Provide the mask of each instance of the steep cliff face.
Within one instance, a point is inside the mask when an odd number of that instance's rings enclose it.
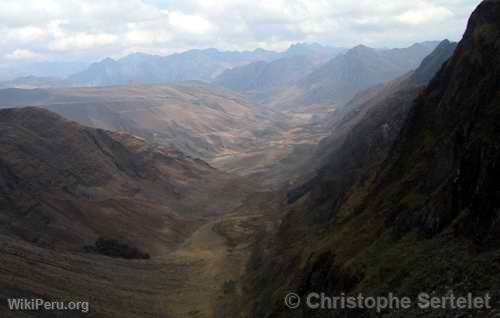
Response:
[[[301,308],[292,311],[284,306],[283,298],[289,291],[304,296],[311,292],[325,292],[330,295],[363,293],[369,295],[393,293],[400,295],[416,296],[420,292],[434,292],[443,295],[452,290],[457,293],[476,292],[489,292],[495,295],[499,283],[500,231],[498,219],[500,211],[500,148],[498,123],[500,118],[500,0],[482,2],[471,17],[465,34],[451,58],[422,92],[410,91],[407,99],[396,99],[404,91],[385,99],[385,106],[373,107],[362,120],[329,156],[319,177],[311,183],[290,209],[279,231],[258,246],[247,276],[247,289],[255,301],[246,302],[250,317],[331,317],[333,312]],[[424,315],[434,317],[452,317],[465,314],[484,316],[493,315],[494,311],[473,312],[447,311],[424,312],[413,308],[405,311],[389,311],[378,314],[367,311],[337,313],[343,317],[385,316],[390,317],[414,317]],[[406,108],[411,109],[406,119],[396,115]],[[399,124],[402,129],[398,135],[389,133]],[[410,101],[417,95],[415,102]]]
[[[500,114],[499,83],[500,61],[499,55],[500,43],[500,3],[496,1],[484,1],[472,16],[463,40],[458,46],[455,54],[417,100],[407,123],[379,181],[380,187],[376,196],[380,202],[389,196],[404,197],[412,196],[419,199],[403,206],[385,209],[383,203],[373,205],[375,210],[383,211],[398,226],[405,229],[415,228],[430,235],[434,235],[454,223],[454,226],[465,225],[460,233],[465,234],[465,228],[469,229],[475,238],[482,240],[495,239],[491,235],[499,229],[494,227],[499,207],[498,186],[499,142],[497,137],[499,132],[498,120]]]

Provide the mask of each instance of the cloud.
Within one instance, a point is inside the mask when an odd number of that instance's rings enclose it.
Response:
[[[14,41],[20,43],[30,43],[42,41],[47,39],[48,33],[46,29],[41,27],[33,26],[25,26],[23,27],[15,28],[8,30],[9,29],[0,31],[0,33],[4,34],[5,38],[10,41]]]
[[[17,50],[35,52],[47,59],[98,59],[109,55],[115,57],[128,53],[135,49],[151,53],[165,54],[193,48],[252,49],[259,47],[271,49],[283,49],[292,43],[300,41],[319,42],[326,44],[349,47],[362,43],[374,46],[403,46],[419,41],[449,38],[457,41],[465,28],[467,18],[480,0],[417,0],[411,1],[389,0],[299,0],[220,0],[216,1],[194,0],[64,0],[1,0],[0,5],[0,56],[11,56]]]
[[[427,7],[422,7],[414,10],[410,10],[403,13],[397,16],[396,19],[402,23],[406,24],[415,25],[419,25],[427,23],[434,21],[442,21],[453,16],[453,12],[446,8],[440,7],[429,6]]]
[[[214,29],[212,23],[202,16],[196,15],[185,14],[181,12],[174,12],[167,13],[170,24],[179,31],[184,32],[200,35],[206,34]]]
[[[65,36],[58,38],[51,42],[49,48],[55,51],[65,51],[82,50],[86,50],[105,47],[110,46],[118,42],[118,36],[112,34],[104,33],[90,33],[80,32],[70,35],[72,36]]]
[[[21,49],[16,49],[16,50],[10,53],[5,55],[5,59],[6,58],[10,60],[33,60],[42,57],[38,54],[29,50]]]

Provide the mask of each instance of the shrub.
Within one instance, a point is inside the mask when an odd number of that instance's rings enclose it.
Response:
[[[128,245],[127,243],[121,242],[115,239],[108,239],[99,237],[93,246],[85,246],[84,249],[87,252],[100,254],[105,255],[110,257],[130,259],[149,259],[150,255],[142,251],[136,247]]]

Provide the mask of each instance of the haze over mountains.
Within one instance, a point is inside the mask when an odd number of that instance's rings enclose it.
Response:
[[[304,163],[310,148],[322,138],[329,134],[320,118],[328,115],[336,107],[341,107],[344,99],[361,91],[369,86],[393,79],[415,68],[438,43],[425,42],[403,49],[377,50],[362,46],[347,51],[315,44],[298,44],[281,53],[259,50],[252,52],[219,52],[215,50],[197,50],[167,57],[133,54],[119,61],[106,60],[91,66],[88,70],[73,76],[90,80],[85,85],[94,86],[89,82],[102,79],[109,84],[123,84],[106,88],[56,88],[32,90],[14,89],[0,90],[0,107],[25,106],[39,106],[56,112],[79,123],[93,127],[127,132],[167,146],[173,146],[188,155],[207,160],[218,168],[247,175],[258,175],[262,180],[271,173],[266,183],[278,185],[296,166]],[[202,63],[195,68],[181,72],[187,78],[197,76],[212,65],[224,63],[242,63],[251,59],[267,59],[227,70],[213,79],[214,83],[227,89],[200,82],[186,82],[165,86],[124,86],[130,76],[142,76],[155,83],[154,74],[175,74],[167,64],[180,68],[184,65]],[[198,61],[200,57],[211,59],[211,63],[205,64]],[[36,78],[25,78],[37,84],[43,84]],[[107,64],[112,65],[108,73]]]
[[[491,308],[465,309],[394,308],[377,311],[365,308],[325,310],[310,308],[304,303],[310,292],[330,295],[403,296],[415,299],[423,292],[439,296],[489,293],[493,299],[500,299],[500,200],[500,0],[484,0],[472,14],[461,42],[423,42],[401,49],[376,49],[365,46],[343,49],[299,43],[280,53],[270,51],[230,52],[195,50],[166,57],[134,54],[119,60],[106,59],[65,79],[26,77],[5,85],[19,86],[0,90],[0,317],[198,318],[457,317],[495,317],[500,309],[497,301]],[[40,298],[49,301],[89,301],[90,313],[74,311],[12,311],[7,303],[6,298]],[[302,306],[291,309],[283,299],[292,292],[302,299]]]
[[[136,84],[165,84],[182,81],[196,80],[215,83],[240,92],[266,91],[300,81],[303,90],[311,90],[312,86],[317,87],[322,85],[318,83],[325,79],[320,73],[334,71],[343,74],[350,71],[349,67],[361,62],[368,66],[379,65],[388,68],[376,80],[372,78],[365,83],[359,83],[360,86],[373,84],[373,81],[384,81],[416,67],[419,63],[435,46],[438,42],[424,42],[405,49],[377,50],[362,46],[349,50],[347,54],[343,55],[347,49],[324,46],[315,43],[311,44],[300,43],[293,45],[283,53],[258,49],[253,51],[231,52],[220,51],[215,49],[193,50],[167,56],[159,56],[140,53],[135,53],[116,60],[109,58],[92,64],[86,69],[60,79],[51,72],[47,72],[41,76],[28,76],[1,82],[0,87],[49,87],[110,86]],[[342,55],[337,60],[332,60],[338,55]],[[312,91],[305,94],[318,94]],[[375,74],[379,70],[372,70]]]
[[[345,50],[344,49],[325,46],[315,43],[311,44],[297,43],[284,52],[278,52],[260,49],[256,49],[252,51],[220,51],[216,49],[191,50],[166,56],[162,56],[139,53],[134,53],[119,59],[106,58],[99,62],[94,63],[78,72],[66,73],[60,73],[47,71],[41,73],[34,67],[34,74],[27,74],[37,77],[46,77],[57,78],[59,82],[45,83],[44,86],[53,85],[52,87],[65,86],[106,86],[136,84],[165,84],[179,81],[196,80],[210,82],[227,69],[255,62],[267,62],[282,58],[298,56],[312,56],[322,59],[328,59]],[[0,83],[0,87],[20,87],[24,86],[29,87],[38,87],[28,80],[33,78],[28,76],[24,84],[21,77]],[[51,68],[50,62],[45,68]],[[44,82],[39,79],[40,85]]]
[[[19,78],[31,77],[40,78],[51,78],[60,80],[71,75],[85,70],[89,65],[86,61],[76,62],[38,62],[20,61],[10,65],[4,66],[0,66],[0,80],[3,84],[1,86]],[[22,85],[22,82],[17,83]]]
[[[311,106],[324,104],[339,105],[346,103],[359,91],[402,75],[416,68],[424,58],[434,49],[437,43],[416,44],[410,47],[403,49],[378,50],[361,45],[351,49],[344,54],[337,56],[299,80],[293,85],[287,86],[272,93],[269,97],[263,98],[260,102],[273,107],[282,109]]]
[[[393,79],[415,67],[438,43],[426,42],[403,49],[377,50],[362,46],[347,50],[313,44],[297,44],[280,53],[262,50],[247,52],[222,52],[212,49],[190,51],[165,57],[135,53],[116,61],[109,59],[93,64],[86,70],[63,80],[51,78],[27,77],[3,83],[7,86],[43,88],[36,90],[8,89],[0,91],[0,107],[25,106],[39,106],[55,111],[67,118],[92,127],[123,131],[169,146],[173,146],[189,155],[210,160],[218,157],[237,154],[252,149],[265,149],[271,138],[285,133],[288,128],[297,125],[297,120],[305,123],[320,114],[306,111],[302,118],[285,115],[275,111],[291,109],[295,112],[310,105],[324,107],[327,112],[332,105],[340,106],[345,98],[371,85]],[[189,79],[198,79],[241,92],[242,95],[200,82],[189,82],[161,87],[137,86],[133,88],[118,87],[133,83],[147,84],[176,82]],[[314,132],[301,136],[312,141],[325,134]],[[69,86],[109,86],[109,88],[50,88]],[[216,76],[221,70],[233,67]]]

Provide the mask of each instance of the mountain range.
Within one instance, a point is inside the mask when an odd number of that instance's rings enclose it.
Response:
[[[425,57],[432,52],[438,42],[431,42],[423,44],[415,44],[405,49],[388,49],[378,50],[361,45],[351,49],[344,54],[339,55],[314,70],[291,85],[287,85],[274,91],[270,94],[265,94],[257,101],[272,108],[287,109],[302,107],[309,107],[317,105],[334,105],[339,106],[346,103],[358,92],[376,84],[382,83],[396,78],[416,68]]]
[[[422,292],[445,298],[449,294],[500,297],[500,125],[500,0],[484,0],[472,13],[461,41],[422,42],[403,49],[377,49],[361,46],[346,50],[306,44],[296,44],[283,53],[260,50],[249,52],[221,52],[214,50],[196,50],[165,57],[134,54],[119,60],[106,59],[64,80],[81,87],[0,88],[0,313],[1,317],[204,318],[451,317],[496,317],[500,308],[497,302],[484,309],[391,308],[378,311],[368,308],[321,310],[307,307],[306,298],[313,293],[331,296],[388,296],[418,298]],[[65,311],[11,311],[6,300],[13,298],[55,301],[89,301],[91,312]],[[58,79],[29,77],[10,83],[38,85]],[[292,309],[286,298],[292,292],[303,304]]]
[[[37,68],[33,67],[35,74],[28,74],[24,77],[11,79],[0,83],[0,87],[41,87],[109,86],[136,84],[165,84],[174,82],[194,80],[210,82],[227,69],[256,62],[267,62],[282,58],[301,56],[316,56],[325,59],[330,58],[343,51],[343,49],[315,44],[298,43],[293,45],[286,51],[278,52],[261,49],[256,49],[252,51],[220,51],[216,49],[196,49],[165,56],[154,55],[142,53],[134,53],[118,59],[106,58],[101,61],[92,64],[85,68],[80,68],[79,72],[65,73],[62,77],[57,75],[64,73],[45,72],[36,72]],[[46,68],[50,68],[53,64],[48,63]],[[50,81],[43,81],[50,76]]]

